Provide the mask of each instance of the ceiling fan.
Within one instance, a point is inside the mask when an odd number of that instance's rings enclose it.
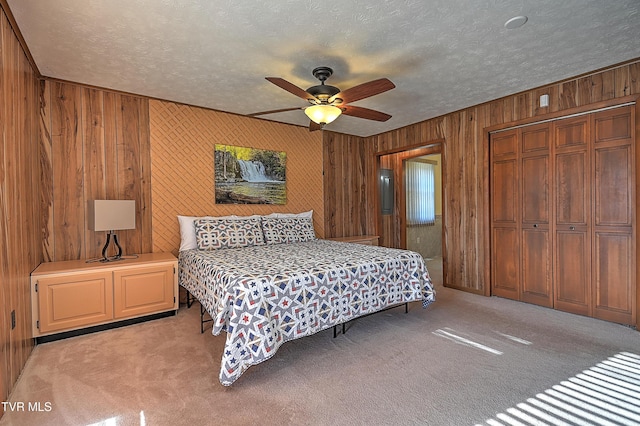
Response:
[[[303,109],[310,120],[309,131],[320,130],[324,125],[330,123],[342,114],[365,119],[384,122],[391,118],[391,115],[371,109],[350,105],[350,103],[385,92],[396,87],[389,79],[383,78],[367,82],[342,91],[336,87],[324,83],[334,73],[330,67],[322,66],[314,69],[312,73],[321,83],[305,90],[279,77],[266,77],[267,80],[279,87],[309,102],[311,106],[279,109],[248,114],[251,116],[256,116],[288,111]]]

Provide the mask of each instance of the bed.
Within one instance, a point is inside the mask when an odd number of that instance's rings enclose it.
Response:
[[[424,309],[436,299],[424,261],[419,254],[411,251],[325,240],[316,238],[310,217],[294,215],[289,217],[200,218],[188,219],[185,228],[189,232],[190,222],[196,233],[196,246],[182,244],[179,256],[179,284],[198,300],[212,320],[212,334],[218,335],[225,330],[226,338],[219,378],[222,385],[232,385],[247,369],[272,357],[283,343],[319,332],[362,316],[411,301],[421,301]]]

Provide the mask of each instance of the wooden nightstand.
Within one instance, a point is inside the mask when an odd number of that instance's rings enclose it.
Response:
[[[177,311],[178,305],[177,258],[169,253],[140,254],[137,258],[111,262],[101,262],[87,263],[83,260],[41,263],[31,274],[31,282],[33,337],[39,337],[143,317],[164,312]]]
[[[345,242],[361,244],[366,245],[373,245],[377,246],[378,244],[379,236],[371,235],[364,235],[362,236],[341,237],[333,238],[329,238],[329,240]]]

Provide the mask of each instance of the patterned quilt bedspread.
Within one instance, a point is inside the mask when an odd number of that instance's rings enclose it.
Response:
[[[435,294],[424,261],[418,253],[403,250],[324,240],[315,240],[306,242],[268,245],[210,251],[186,250],[179,253],[179,284],[196,297],[213,319],[213,334],[217,335],[226,330],[226,342],[221,364],[220,381],[223,385],[231,385],[247,368],[269,359],[284,342],[312,334],[360,316],[402,303],[421,300],[424,308],[435,300]]]

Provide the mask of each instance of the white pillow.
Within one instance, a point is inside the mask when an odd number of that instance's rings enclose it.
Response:
[[[219,217],[207,216],[202,217],[182,216],[178,215],[177,217],[179,222],[180,229],[181,241],[179,251],[194,249],[198,248],[197,247],[196,233],[194,221],[200,219],[222,219],[235,218],[235,215]]]
[[[298,213],[273,213],[267,216],[268,217],[285,218],[312,218],[313,212],[313,210],[310,210],[310,211]]]

